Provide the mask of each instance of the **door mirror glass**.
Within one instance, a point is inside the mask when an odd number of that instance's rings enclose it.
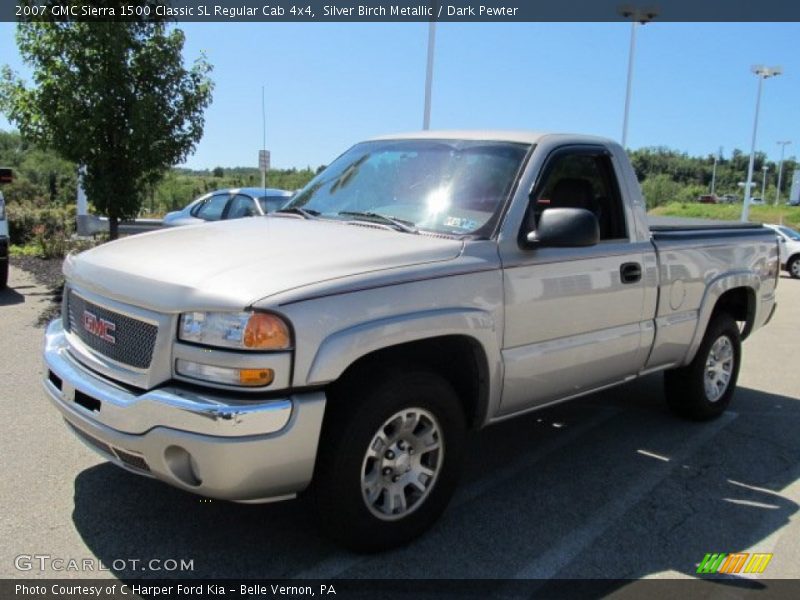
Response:
[[[549,247],[583,247],[596,245],[600,239],[600,232],[598,219],[591,211],[580,208],[548,208],[541,213],[537,229],[527,234],[526,239],[529,246],[536,247],[544,246]]]

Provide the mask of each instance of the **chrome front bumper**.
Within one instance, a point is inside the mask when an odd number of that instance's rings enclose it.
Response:
[[[44,354],[45,367],[43,384],[47,395],[79,438],[110,461],[133,472],[154,477],[177,487],[215,498],[244,502],[260,502],[290,497],[306,487],[312,476],[325,405],[324,392],[300,394],[269,400],[232,400],[219,392],[200,392],[177,386],[168,386],[139,394],[106,379],[89,370],[71,356],[61,321],[56,319],[46,330]]]

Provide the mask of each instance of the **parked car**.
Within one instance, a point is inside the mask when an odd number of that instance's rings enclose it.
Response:
[[[281,208],[292,196],[293,192],[286,190],[271,188],[236,188],[217,190],[199,197],[181,210],[168,213],[164,218],[163,223],[167,227],[214,221],[234,219],[253,216],[261,216]]]
[[[1,190],[0,193],[0,290],[5,289],[7,285],[9,266],[9,249],[10,243],[5,201]],[[0,184],[5,183],[10,183],[13,178],[12,170],[7,168],[0,168]]]
[[[750,204],[753,205],[763,205],[765,204],[764,200],[760,197],[754,197],[750,199]]]
[[[772,229],[777,233],[779,244],[779,250],[781,267],[786,271],[794,278],[800,278],[800,233],[793,229],[782,225],[767,224],[766,226]]]
[[[718,198],[719,202],[725,204],[734,204],[739,202],[739,198],[733,194],[726,194]]]
[[[619,143],[591,136],[521,132],[423,132],[363,141],[342,154],[281,209],[264,218],[210,224],[202,236],[196,227],[146,233],[107,243],[65,260],[64,318],[51,322],[45,334],[43,382],[47,395],[74,435],[115,465],[204,496],[248,503],[281,500],[306,492],[325,532],[351,549],[371,551],[402,545],[427,530],[445,509],[456,487],[469,431],[659,371],[665,371],[665,397],[674,413],[700,421],[722,415],[733,398],[741,360],[741,341],[770,321],[776,307],[777,241],[773,231],[752,223],[686,225],[673,221],[650,224],[634,170]],[[71,468],[62,459],[52,459],[57,468]]]
[[[698,202],[708,204],[715,204],[719,203],[719,198],[714,194],[703,194],[698,197]]]

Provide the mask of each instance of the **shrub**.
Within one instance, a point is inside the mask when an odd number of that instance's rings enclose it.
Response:
[[[8,204],[8,217],[9,233],[11,244],[18,245],[24,245],[42,238],[49,239],[59,237],[67,239],[74,233],[76,221],[76,210],[75,206],[61,207],[35,208],[29,204]]]

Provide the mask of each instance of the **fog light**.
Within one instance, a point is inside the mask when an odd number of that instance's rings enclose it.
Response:
[[[178,359],[176,363],[176,372],[184,376],[216,383],[240,386],[261,387],[271,384],[274,379],[274,370],[265,368],[250,369],[241,369],[209,365]]]

